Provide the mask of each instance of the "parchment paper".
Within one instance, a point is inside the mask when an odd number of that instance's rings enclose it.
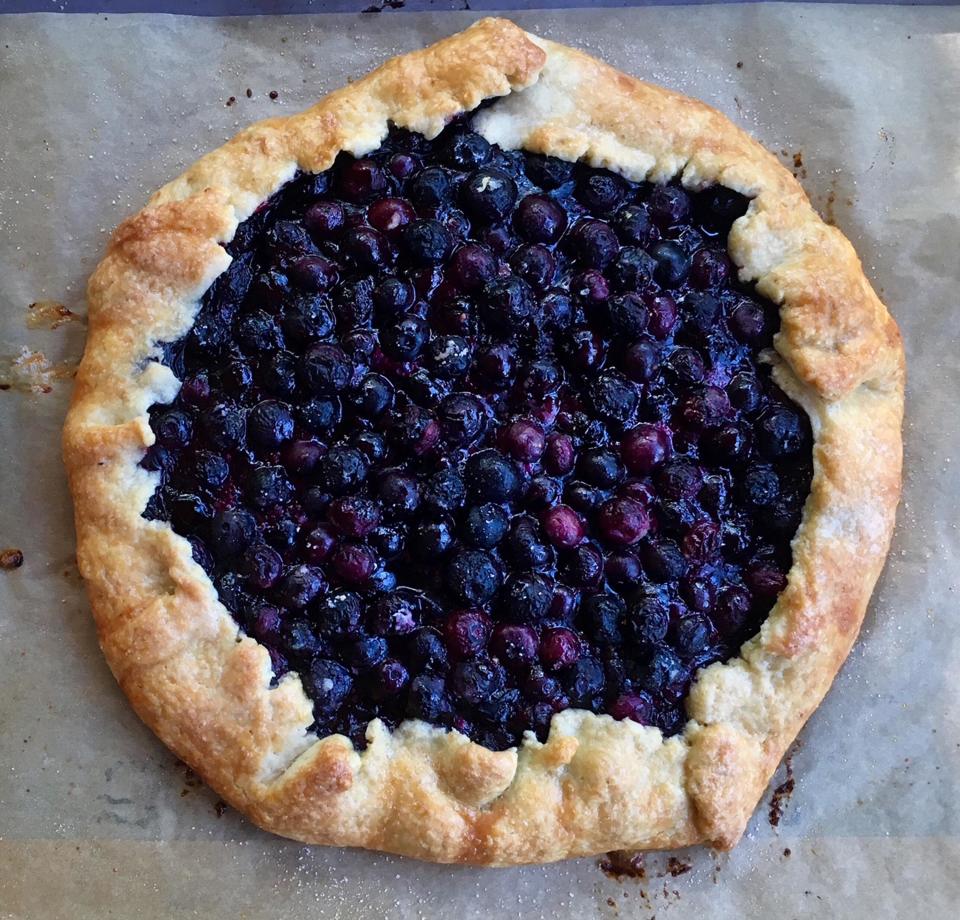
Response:
[[[811,720],[791,758],[796,791],[776,796],[784,814],[775,829],[764,801],[739,848],[727,856],[700,850],[646,859],[646,878],[611,879],[592,858],[543,868],[492,871],[431,866],[374,854],[303,847],[260,832],[202,788],[135,717],[102,661],[75,564],[70,505],[59,459],[59,432],[83,338],[83,287],[111,228],[142,205],[150,191],[255,118],[297,110],[397,52],[413,49],[467,25],[471,14],[198,19],[157,16],[0,16],[0,353],[19,357],[0,366],[11,389],[0,392],[0,546],[22,549],[23,567],[0,573],[0,917],[207,917],[627,917],[955,917],[958,902],[960,734],[957,694],[960,654],[956,612],[960,554],[958,531],[960,264],[960,10],[940,8],[751,5],[525,13],[516,20],[543,35],[581,46],[627,71],[678,88],[715,104],[795,166],[815,203],[850,236],[905,333],[910,371],[905,495],[892,554],[858,643],[825,703]]]

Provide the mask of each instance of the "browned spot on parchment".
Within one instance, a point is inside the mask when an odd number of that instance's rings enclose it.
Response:
[[[39,300],[28,305],[25,323],[28,329],[39,329],[56,330],[67,323],[81,319],[80,315],[72,311],[61,303],[51,300]]]
[[[642,879],[646,877],[644,854],[630,851],[614,851],[607,854],[599,863],[599,867],[606,875],[617,880],[628,878]]]
[[[0,391],[16,390],[21,392],[42,394],[51,392],[56,381],[72,378],[76,372],[76,361],[63,361],[55,364],[50,362],[42,352],[32,350],[22,346],[18,354],[0,356]]]
[[[771,826],[775,827],[779,826],[785,809],[795,788],[795,780],[792,765],[792,755],[788,755],[784,761],[786,776],[785,781],[776,787],[771,798],[768,815]]]
[[[11,547],[0,550],[0,569],[7,570],[12,570],[18,568],[23,565],[24,559],[23,553],[20,549]]]

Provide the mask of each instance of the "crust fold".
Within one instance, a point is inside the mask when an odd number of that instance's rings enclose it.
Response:
[[[156,193],[145,209],[119,226],[88,286],[90,332],[64,434],[64,455],[76,508],[78,552],[105,657],[142,719],[222,796],[268,830],[308,842],[369,847],[437,861],[497,865],[540,862],[616,849],[663,848],[705,842],[722,849],[735,845],[780,758],[829,687],[855,639],[888,548],[900,490],[903,351],[896,325],[870,286],[848,241],[818,217],[794,178],[751,138],[704,104],[631,78],[575,50],[529,35],[505,20],[487,19],[431,47],[396,59],[298,115],[255,124]],[[742,277],[781,307],[782,327],[776,340],[777,380],[810,414],[815,436],[813,487],[793,546],[795,562],[785,590],[758,636],[746,643],[739,657],[701,671],[688,699],[689,724],[681,736],[664,741],[658,730],[575,710],[556,715],[546,744],[529,737],[518,751],[491,752],[459,735],[409,721],[390,734],[377,720],[362,755],[342,736],[310,736],[311,706],[294,674],[272,688],[269,656],[254,640],[242,636],[181,536],[140,516],[156,483],[137,463],[153,437],[145,414],[151,403],[173,399],[179,381],[156,361],[158,344],[188,330],[203,292],[230,262],[222,246],[257,205],[299,169],[324,171],[342,149],[359,156],[379,146],[391,122],[435,137],[449,118],[493,97],[502,97],[481,112],[476,125],[491,141],[612,168],[634,179],[665,181],[677,175],[691,189],[720,182],[752,198],[748,213],[735,224],[728,247]]]

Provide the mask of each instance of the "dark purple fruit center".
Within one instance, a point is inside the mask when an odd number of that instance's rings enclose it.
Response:
[[[342,154],[328,173],[295,177],[242,224],[227,248],[234,262],[204,296],[191,332],[165,348],[165,360],[184,383],[175,401],[149,411],[157,441],[142,462],[160,478],[144,516],[169,522],[185,537],[242,629],[269,649],[276,677],[295,669],[312,701],[318,733],[342,732],[363,747],[365,725],[378,716],[390,727],[409,717],[456,729],[494,750],[518,744],[527,729],[544,738],[552,714],[573,706],[678,732],[684,723],[684,699],[697,668],[729,658],[758,629],[785,583],[791,543],[811,481],[811,433],[806,416],[777,388],[760,356],[778,327],[777,310],[739,282],[725,251],[728,231],[749,201],[719,186],[700,192],[626,181],[613,173],[491,146],[459,119],[433,141],[395,129],[377,152],[358,160]]]

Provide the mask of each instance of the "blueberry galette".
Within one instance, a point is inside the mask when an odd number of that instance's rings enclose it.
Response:
[[[794,179],[746,135],[705,105],[622,75],[577,51],[539,39],[502,20],[487,20],[435,46],[397,59],[300,115],[257,124],[193,166],[118,229],[89,286],[90,336],[64,438],[76,508],[80,560],[109,665],[144,721],[223,796],[263,827],[305,841],[376,848],[439,861],[512,864],[618,849],[734,844],[785,749],[823,696],[854,640],[888,547],[900,487],[903,360],[898,332],[841,233],[821,222]]]

